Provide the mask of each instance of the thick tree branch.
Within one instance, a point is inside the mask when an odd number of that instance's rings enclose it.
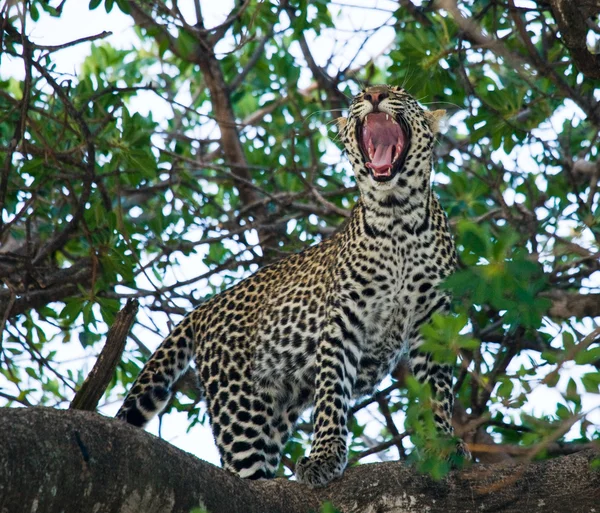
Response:
[[[590,317],[596,317],[600,316],[600,294],[596,293],[586,294],[573,293],[557,289],[544,294],[544,295],[553,301],[549,313],[552,317],[566,319],[573,317],[579,318]]]
[[[0,288],[0,311],[5,311],[10,306],[9,318],[40,307],[52,302],[59,301],[79,293],[79,287],[86,287],[90,284],[93,273],[93,265],[90,258],[82,258],[66,269],[35,268],[33,278],[41,288],[31,290],[27,288],[20,290],[15,300],[10,290]],[[23,278],[17,284],[26,284],[30,273],[30,268],[26,266],[15,266],[15,274],[2,278],[7,281]],[[3,255],[0,255],[0,271],[3,271]]]
[[[306,513],[317,510],[327,500],[344,513],[407,513],[428,511],[432,513],[538,512],[591,511],[600,501],[600,474],[589,466],[599,453],[592,450],[533,464],[475,465],[466,471],[453,471],[446,479],[435,481],[400,462],[363,465],[348,470],[343,478],[322,489],[311,489],[289,480],[252,481],[242,480],[132,426],[88,412],[55,410],[43,408],[11,409],[0,409],[0,432],[4,433],[4,443],[0,445],[0,507],[11,512],[31,511],[43,504],[43,512],[78,511],[145,513],[188,513],[192,508],[202,507],[213,513]]]
[[[600,1],[596,0],[580,0],[577,2],[570,0],[549,0],[554,17],[559,27],[562,39],[565,45],[569,50],[578,69],[589,79],[600,79],[600,54],[594,54],[589,51],[587,46],[586,35],[588,31],[587,22],[587,18],[600,12]]]

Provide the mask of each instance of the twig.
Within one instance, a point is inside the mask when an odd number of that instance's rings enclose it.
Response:
[[[21,35],[21,43],[23,47],[23,52],[22,57],[25,67],[25,78],[23,88],[23,95],[20,104],[20,115],[14,131],[12,139],[10,141],[9,150],[6,154],[3,168],[0,177],[0,213],[4,208],[8,184],[8,179],[10,171],[12,167],[14,154],[20,142],[24,137],[28,108],[29,108],[32,77],[31,69],[32,63],[32,50],[31,45],[27,38]],[[3,216],[0,214],[0,235],[3,231]]]
[[[367,456],[381,452],[399,443],[411,433],[408,431],[406,431],[394,437],[389,440],[368,449],[358,454],[349,460],[348,467],[356,463],[361,459]]]
[[[378,397],[386,397],[392,391],[401,387],[401,383],[397,382],[391,385],[385,389],[376,393],[372,396],[356,404],[351,408],[350,413],[354,414],[358,411],[371,404],[378,401]]]
[[[578,353],[584,351],[593,343],[597,342],[600,335],[600,326],[590,333],[580,342],[570,347],[567,351],[554,370],[545,376],[541,383],[545,385],[554,381],[557,377],[564,364],[574,359]]]
[[[33,43],[33,47],[38,50],[44,50],[50,52],[56,51],[73,46],[83,43],[105,38],[114,34],[110,31],[104,31],[100,33],[95,35],[83,37],[69,42],[58,45],[40,45]]]
[[[95,147],[93,141],[93,137],[88,126],[81,115],[74,107],[64,90],[54,79],[46,68],[35,61],[31,63],[36,69],[48,82],[55,92],[63,102],[66,111],[74,118],[84,137],[87,150],[87,158],[85,178],[83,180],[83,189],[76,209],[66,227],[60,232],[53,237],[39,250],[32,263],[37,264],[41,261],[48,255],[63,245],[66,241],[68,237],[76,228],[84,214],[85,210],[85,206],[90,196],[92,184],[95,174]]]
[[[488,49],[514,67],[522,77],[530,77],[531,73],[527,67],[531,66],[538,73],[551,79],[554,84],[567,96],[571,98],[587,115],[591,122],[600,126],[600,115],[597,102],[592,99],[585,99],[567,83],[549,66],[544,61],[540,62],[535,61],[531,62],[509,49],[501,40],[492,38],[485,34],[478,23],[472,18],[465,17],[458,7],[457,0],[438,0],[437,5],[451,14],[459,28],[468,36],[469,41]]]
[[[399,457],[402,459],[406,456],[405,452],[404,447],[401,442],[400,434],[396,426],[392,417],[387,398],[378,397],[377,401],[379,405],[380,410],[386,422],[386,426],[392,436],[394,440],[398,440],[396,444],[395,444],[398,450]]]
[[[33,406],[25,397],[21,398],[10,395],[0,391],[0,397],[2,397],[7,400],[10,401],[22,404],[22,405],[30,407]]]

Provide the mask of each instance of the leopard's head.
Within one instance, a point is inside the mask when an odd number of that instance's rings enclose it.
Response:
[[[362,191],[380,192],[404,190],[408,194],[411,188],[425,180],[429,183],[429,178],[434,139],[445,111],[426,111],[402,88],[384,85],[368,87],[354,98],[350,107],[348,117],[338,119],[340,135],[354,169],[358,184]]]

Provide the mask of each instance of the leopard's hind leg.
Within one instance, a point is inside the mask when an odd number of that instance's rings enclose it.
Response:
[[[274,399],[267,394],[257,394],[249,383],[239,379],[230,379],[238,373],[220,373],[220,376],[209,380],[205,387],[207,403],[216,444],[219,450],[223,467],[242,478],[256,479],[273,477],[278,464],[282,447],[271,421],[276,413]]]
[[[305,398],[292,395],[282,396],[281,390],[258,383],[251,377],[250,364],[242,365],[227,365],[223,363],[223,355],[212,360],[212,355],[206,355],[201,366],[201,379],[204,383],[205,391],[214,437],[220,453],[223,467],[242,478],[254,479],[273,478],[277,472],[283,448],[302,410],[302,405],[299,401],[306,401],[309,393],[304,393]]]

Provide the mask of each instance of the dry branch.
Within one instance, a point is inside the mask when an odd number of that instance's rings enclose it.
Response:
[[[70,408],[80,410],[95,411],[99,401],[106,389],[120,360],[127,341],[127,336],[135,319],[139,304],[137,300],[130,299],[117,315],[113,324],[108,333],[105,345],[91,371],[71,402]]]

